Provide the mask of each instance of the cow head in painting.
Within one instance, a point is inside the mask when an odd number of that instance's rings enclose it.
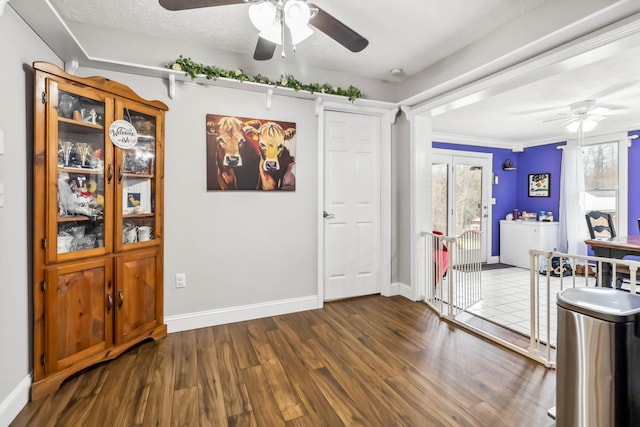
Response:
[[[284,143],[293,139],[296,133],[295,127],[291,127],[285,130],[280,124],[273,122],[267,122],[262,124],[258,121],[249,121],[245,127],[245,132],[249,140],[253,141],[257,141],[260,154],[260,163],[259,167],[260,177],[260,188],[263,190],[295,190],[295,177],[294,172],[295,160]]]
[[[258,126],[259,122],[250,124],[245,128],[248,134],[257,135],[259,143],[260,152],[262,159],[261,166],[265,172],[276,171],[281,170],[280,157],[285,147],[285,142],[294,137],[296,132],[295,128],[284,129],[278,124],[274,122],[268,122]]]
[[[232,190],[254,190],[259,189],[259,165],[261,159],[256,135],[245,135],[245,123],[241,118],[226,116],[207,115],[207,139],[208,143],[207,174],[207,183],[208,189]]]
[[[243,129],[244,123],[236,117],[221,117],[218,122],[207,122],[207,130],[208,134],[213,136],[219,147],[218,152],[221,161],[219,165],[233,168],[242,166],[243,162],[241,154],[241,150],[246,141]]]

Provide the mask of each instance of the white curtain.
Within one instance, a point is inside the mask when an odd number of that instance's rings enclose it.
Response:
[[[585,218],[583,162],[579,140],[570,140],[563,148],[562,156],[561,173],[559,218],[559,245],[558,250],[565,253],[581,255],[587,255],[587,250],[584,240],[588,238],[588,230]]]

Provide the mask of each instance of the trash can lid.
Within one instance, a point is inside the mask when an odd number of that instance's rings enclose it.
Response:
[[[589,288],[570,288],[559,292],[557,296],[557,305],[568,310],[575,311],[599,319],[612,322],[631,322],[635,320],[635,315],[640,313],[640,295],[631,294],[624,291],[608,288],[600,288],[593,287]]]

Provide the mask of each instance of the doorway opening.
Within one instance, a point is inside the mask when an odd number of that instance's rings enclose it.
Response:
[[[467,249],[480,252],[481,262],[486,263],[491,253],[491,204],[492,154],[452,150],[433,149],[432,164],[432,229],[449,236],[457,236],[467,231],[481,232],[480,246]]]

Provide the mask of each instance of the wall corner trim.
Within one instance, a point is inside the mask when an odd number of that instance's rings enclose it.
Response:
[[[401,282],[395,282],[391,284],[392,295],[383,295],[386,296],[394,296],[396,295],[404,297],[412,301],[417,301],[414,295],[415,293],[411,286]]]
[[[29,401],[30,389],[32,382],[31,374],[27,375],[0,404],[0,426],[8,426],[20,412]]]
[[[256,319],[310,310],[317,309],[322,307],[322,302],[317,295],[312,295],[303,297],[260,303],[205,311],[169,316],[165,316],[165,322],[169,333],[177,332],[224,324]]]

